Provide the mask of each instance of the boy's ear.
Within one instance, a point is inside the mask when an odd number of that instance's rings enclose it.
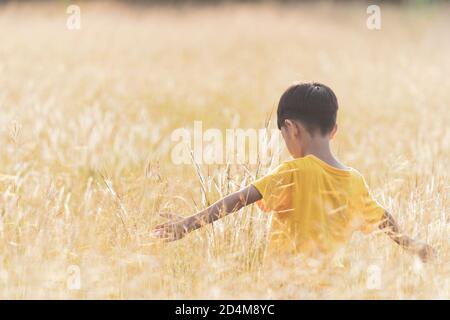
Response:
[[[337,132],[338,127],[337,124],[335,124],[330,134],[330,139],[334,139],[335,136]]]
[[[287,130],[295,135],[297,135],[299,131],[299,129],[297,123],[291,120],[287,119],[285,121],[285,125]]]

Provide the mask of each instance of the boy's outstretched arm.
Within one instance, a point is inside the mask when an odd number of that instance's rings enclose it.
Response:
[[[405,249],[409,251],[418,255],[422,261],[427,261],[434,257],[435,254],[433,248],[425,243],[420,242],[413,239],[406,235],[402,234],[398,224],[393,217],[389,212],[385,211],[384,216],[383,222],[380,224],[379,228],[383,230],[391,239]]]
[[[249,186],[241,190],[231,194],[216,202],[204,210],[194,215],[185,218],[180,216],[170,214],[165,216],[175,218],[171,221],[157,226],[152,230],[154,235],[167,241],[172,241],[180,239],[186,234],[205,225],[213,222],[225,216],[257,201],[261,199],[262,197],[258,190],[252,185]]]

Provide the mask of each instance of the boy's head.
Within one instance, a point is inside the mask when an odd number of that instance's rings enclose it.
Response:
[[[332,90],[328,86],[315,82],[310,83],[304,83],[293,85],[284,92],[280,99],[277,112],[277,123],[288,146],[294,139],[298,143],[304,143],[308,140],[313,139],[331,139],[336,131],[336,121],[338,106],[337,98]]]

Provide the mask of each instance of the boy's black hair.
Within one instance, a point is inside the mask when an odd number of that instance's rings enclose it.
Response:
[[[326,85],[316,82],[293,85],[286,90],[281,97],[278,105],[277,116],[277,123],[279,130],[283,126],[286,119],[297,120],[301,122],[307,129],[309,133],[313,134],[318,128],[323,136],[332,131],[336,123],[336,119],[338,107],[337,99],[333,91]]]

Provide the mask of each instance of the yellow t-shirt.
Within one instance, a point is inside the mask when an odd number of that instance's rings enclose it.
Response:
[[[324,254],[332,253],[347,242],[353,232],[358,230],[368,234],[384,216],[384,208],[375,201],[370,194],[366,183],[362,175],[356,170],[352,168],[346,170],[333,167],[313,155],[309,155],[304,157],[284,162],[269,174],[257,180],[253,184],[262,196],[262,200],[257,204],[265,211],[273,211],[269,248],[269,252],[300,252],[307,255]]]

